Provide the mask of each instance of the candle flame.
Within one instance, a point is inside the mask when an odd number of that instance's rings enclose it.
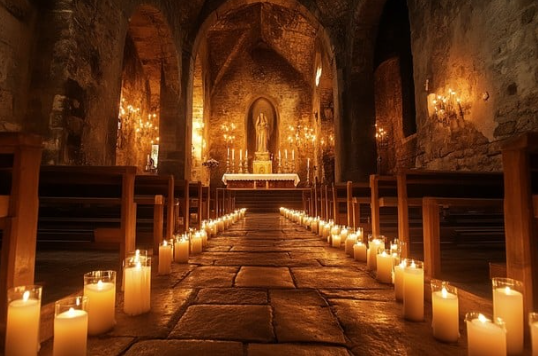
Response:
[[[386,251],[383,251],[381,255],[384,257],[388,255],[387,254]]]
[[[505,294],[510,294],[511,292],[511,290],[509,286],[506,286],[505,289]]]
[[[478,320],[483,323],[489,322],[488,321],[488,320],[484,315],[480,313],[478,316]]]
[[[25,291],[23,294],[23,300],[24,302],[28,301],[29,297],[30,297],[30,293],[29,291]]]
[[[403,269],[404,267],[405,269],[406,263],[405,259],[404,261],[402,261],[399,265],[399,267]]]
[[[414,260],[412,260],[412,262],[410,266],[412,268],[416,268],[416,265]]]
[[[139,269],[141,269],[141,263],[139,260],[136,264],[136,268]]]
[[[103,284],[102,280],[100,280],[97,282],[97,286],[98,290],[102,290],[103,286]]]
[[[167,246],[167,242],[165,239],[163,242],[163,246]]]
[[[443,298],[447,298],[448,297],[448,293],[446,288],[443,286],[441,293]]]
[[[68,316],[70,317],[74,317],[74,308],[70,307],[68,311]]]

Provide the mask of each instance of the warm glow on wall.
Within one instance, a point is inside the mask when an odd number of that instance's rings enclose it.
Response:
[[[320,82],[320,80],[322,73],[322,68],[320,65],[317,69],[316,73],[315,84],[316,82],[316,87],[319,86]]]

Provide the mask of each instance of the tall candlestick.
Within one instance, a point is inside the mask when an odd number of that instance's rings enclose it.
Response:
[[[510,356],[523,353],[523,341],[524,337],[523,328],[524,320],[523,313],[523,284],[519,281],[508,278],[492,278],[493,296],[493,304],[494,318],[500,318],[504,320],[506,331],[506,335],[507,351]]]
[[[235,159],[235,150],[233,147],[232,152],[232,161],[236,160]]]
[[[86,307],[86,297],[77,297],[73,298],[68,298],[55,302],[55,308],[54,331],[53,352],[53,356],[85,356],[87,349],[88,319],[88,314],[85,309]]]
[[[403,285],[403,300],[404,318],[413,321],[422,321],[424,318],[424,275],[423,262],[410,260],[404,270]]]
[[[436,339],[447,342],[456,342],[459,337],[459,312],[457,290],[458,289],[445,282],[437,280],[431,280],[432,300],[432,321],[433,335]]]
[[[84,295],[87,299],[86,310],[88,314],[88,333],[91,335],[97,335],[108,331],[116,325],[115,314],[116,276],[116,271],[92,271],[84,275]]]
[[[39,334],[40,314],[42,287],[34,285],[28,286],[21,286],[9,289],[7,293],[8,303],[6,332],[5,345],[5,356],[26,355],[37,355],[39,347]]]
[[[505,356],[507,351],[506,342],[506,333],[503,320],[502,319],[498,319],[494,322],[478,312],[471,312],[466,314],[465,321],[467,326],[468,350],[468,356],[481,356],[485,355],[492,356]]]

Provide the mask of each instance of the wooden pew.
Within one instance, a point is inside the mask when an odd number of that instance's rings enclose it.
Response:
[[[175,201],[174,206],[174,232],[183,232],[188,231],[189,227],[189,222],[190,184],[188,180],[174,180],[174,197]]]
[[[202,215],[203,209],[203,186],[201,180],[196,182],[190,182],[189,187],[189,227],[199,229],[201,228]],[[194,216],[196,216],[196,221],[192,221]]]
[[[347,198],[348,212],[347,216],[348,220],[348,225],[354,228],[363,227],[367,231],[371,230],[371,216],[368,221],[365,223],[362,222],[361,205],[367,205],[370,209],[371,201],[371,190],[368,182],[347,182]]]
[[[404,256],[408,256],[409,250],[409,206],[421,206],[423,216],[424,262],[425,274],[430,277],[438,277],[441,268],[440,261],[440,222],[439,218],[440,206],[448,207],[459,207],[472,209],[479,208],[488,208],[497,209],[502,213],[503,183],[502,173],[486,172],[472,172],[458,171],[454,172],[415,170],[400,170],[397,174],[398,228],[398,239],[406,243],[405,247]]]
[[[104,221],[112,225],[120,225],[108,230],[104,237],[110,243],[120,243],[120,264],[127,254],[135,250],[136,210],[134,199],[134,189],[135,177],[137,168],[133,166],[43,166],[40,171],[39,184],[39,204],[40,208],[39,225],[46,222],[61,225],[69,221],[74,224],[89,223]],[[74,216],[77,211],[80,215]]]
[[[137,206],[137,217],[140,218],[140,205],[148,205],[153,207],[153,253],[158,255],[159,246],[163,239],[163,231],[165,238],[170,239],[173,237],[174,227],[174,177],[171,175],[136,175],[135,180],[135,195],[134,199]],[[166,206],[166,225],[164,223],[165,215],[163,210]],[[164,226],[167,226],[165,231]]]
[[[371,215],[372,233],[375,237],[381,235],[380,208],[387,207],[398,207],[398,190],[396,177],[394,176],[370,175],[370,199]]]
[[[3,231],[2,236],[2,253],[0,265],[0,323],[4,325],[6,316],[7,294],[7,289],[20,285],[30,285],[34,283],[34,278],[38,205],[38,186],[42,149],[42,138],[30,134],[2,132],[0,136],[0,193],[3,197],[0,203],[0,226]]]
[[[504,205],[505,213],[504,218],[506,233],[506,262],[507,276],[523,282],[524,288],[524,302],[525,316],[529,312],[538,310],[538,165],[538,132],[529,132],[505,142],[502,149],[502,156],[504,175],[504,190],[505,198]]]

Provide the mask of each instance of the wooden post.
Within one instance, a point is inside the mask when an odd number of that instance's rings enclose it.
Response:
[[[370,175],[371,202],[371,208],[372,230],[372,236],[376,236],[380,235],[380,221],[379,216],[380,212],[379,201],[379,181],[376,175]]]
[[[315,206],[314,211],[316,216],[320,216],[321,215],[318,209],[318,194],[317,187],[318,189],[317,177],[315,177],[314,180],[314,184],[313,188],[314,192],[314,202]]]
[[[426,276],[432,278],[438,278],[441,271],[440,231],[440,210],[439,205],[436,199],[426,197],[422,199],[423,230],[424,267]]]
[[[353,200],[353,194],[352,181],[347,181],[346,186],[346,205],[347,225],[349,226],[353,226],[355,229],[354,216],[354,212],[352,198]]]
[[[533,210],[530,154],[538,155],[538,133],[528,133],[508,143],[503,147],[502,154],[504,177],[504,212],[506,247],[507,277],[523,282],[524,288],[524,304],[525,316],[527,317],[529,312],[537,310],[538,306],[538,244],[537,223],[533,216]]]
[[[410,249],[409,230],[409,217],[408,206],[407,187],[406,178],[405,174],[401,173],[397,175],[397,188],[398,210],[398,237],[400,241],[405,243],[402,253],[402,257],[408,257]]]
[[[38,209],[38,187],[42,148],[42,142],[40,137],[18,133],[1,133],[0,138],[0,153],[12,155],[13,159],[10,195],[5,227],[3,233],[0,269],[0,322],[5,326],[7,307],[7,289],[21,285],[30,285],[34,283],[34,279],[36,244]]]
[[[154,199],[154,203],[153,230],[153,254],[158,256],[159,251],[159,247],[163,239],[163,229],[162,231],[164,217],[163,196],[161,195],[156,195]]]
[[[340,218],[339,214],[338,203],[337,199],[338,199],[337,191],[336,187],[334,183],[332,183],[332,203],[333,203],[332,207],[333,209],[332,210],[333,218],[335,222],[335,224],[340,224]]]
[[[136,169],[134,166],[131,172],[123,174],[122,181],[122,205],[121,209],[120,244],[120,264],[122,263],[128,253],[134,252],[136,244],[135,240],[136,232],[136,204],[134,201],[134,189]]]
[[[167,216],[166,239],[173,239],[175,221],[174,210],[175,199],[174,198],[174,178],[171,174],[170,176],[168,193],[167,204]]]

